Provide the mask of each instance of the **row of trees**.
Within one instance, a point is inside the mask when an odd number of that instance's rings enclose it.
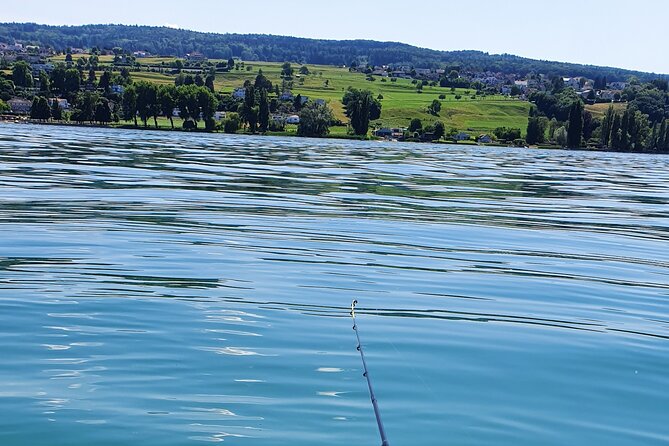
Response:
[[[622,92],[628,102],[625,110],[616,110],[612,104],[603,119],[595,118],[589,111],[585,110],[582,100],[575,95],[571,89],[556,88],[552,93],[545,92],[534,94],[529,98],[535,103],[530,112],[526,136],[527,144],[540,144],[549,140],[563,147],[576,148],[594,146],[623,151],[643,151],[664,152],[668,151],[669,136],[666,131],[669,126],[669,89],[664,79],[645,84],[634,81]]]
[[[59,96],[67,98],[78,93],[85,86],[102,90],[108,95],[112,85],[127,85],[131,83],[129,70],[125,69],[116,74],[109,70],[104,70],[98,79],[95,69],[91,68],[87,74],[80,69],[69,67],[65,64],[57,64],[48,76],[45,71],[40,72],[36,81],[33,75],[31,66],[24,61],[18,61],[13,65],[11,79],[15,87],[24,88],[33,88],[38,82],[40,95],[45,96]]]
[[[621,151],[640,151],[669,152],[669,118],[656,122],[652,122],[649,117],[633,106],[629,106],[624,112],[616,112],[613,107],[610,107],[602,122],[601,129],[601,142],[602,146]]]
[[[122,118],[126,121],[134,121],[136,126],[138,117],[143,123],[144,127],[148,127],[148,120],[153,119],[155,127],[158,128],[158,117],[163,116],[169,119],[172,128],[174,128],[173,113],[175,108],[179,108],[179,116],[183,121],[183,129],[196,129],[200,120],[204,121],[206,130],[214,130],[216,126],[214,115],[217,109],[218,102],[216,97],[209,88],[193,85],[182,85],[178,87],[171,85],[159,85],[144,81],[140,81],[126,88],[122,98]]]
[[[209,88],[192,84],[176,86],[170,85],[159,85],[141,81],[129,86],[123,94],[120,105],[96,93],[87,92],[78,94],[74,99],[72,120],[79,122],[95,122],[103,124],[119,120],[132,121],[138,126],[140,120],[146,128],[152,118],[154,126],[158,127],[158,117],[163,116],[169,119],[174,129],[173,110],[177,107],[185,129],[196,129],[199,121],[204,121],[206,130],[211,131],[217,127],[213,117],[219,103],[216,97]],[[271,82],[260,73],[254,85],[247,85],[245,99],[237,108],[238,112],[229,112],[222,129],[229,133],[234,133],[242,126],[246,126],[250,132],[267,131],[270,127],[268,91],[272,88]],[[325,104],[310,104],[301,107],[298,131],[299,136],[323,137],[327,135],[334,120],[331,108]],[[62,119],[62,113],[55,99],[50,106],[47,97],[39,96],[34,99],[31,114],[32,119]]]
[[[95,92],[81,92],[75,96],[72,105],[71,120],[81,123],[87,122],[105,124],[119,121],[118,111],[119,112],[118,104]],[[45,121],[50,120],[61,120],[65,117],[57,99],[49,99],[43,96],[36,96],[33,100],[30,114],[31,118]]]

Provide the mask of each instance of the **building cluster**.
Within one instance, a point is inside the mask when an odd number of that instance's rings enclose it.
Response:
[[[273,122],[285,124],[300,124],[300,119],[298,115],[293,113],[274,113],[271,117]],[[275,98],[281,103],[287,103],[294,104],[297,97],[291,91],[286,90]],[[237,100],[244,100],[246,97],[246,88],[241,87],[233,90],[232,97]],[[299,106],[304,106],[311,101],[310,97],[305,95],[299,95],[300,102]],[[313,103],[317,105],[323,105],[327,104],[325,99],[318,98],[313,100]]]
[[[12,63],[18,60],[24,60],[29,63],[34,64],[43,63],[48,58],[55,54],[54,50],[33,45],[25,45],[21,43],[8,44],[0,42],[0,58],[8,63]]]
[[[553,80],[547,76],[541,74],[529,76],[488,71],[476,72],[466,71],[457,73],[457,77],[448,79],[454,83],[467,85],[471,88],[504,95],[515,96],[525,99],[533,92],[551,91],[553,87]],[[392,78],[434,82],[438,82],[453,74],[445,69],[414,68],[408,65],[384,65],[382,66],[362,66],[350,68],[351,70],[382,78]],[[595,81],[584,77],[563,77],[565,87],[574,89],[585,101],[594,102],[608,102],[621,100],[622,92],[626,86],[626,82],[614,82],[608,83],[603,87],[595,88]]]

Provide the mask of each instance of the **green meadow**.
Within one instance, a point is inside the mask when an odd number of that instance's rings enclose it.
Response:
[[[375,96],[382,96],[382,114],[379,120],[372,122],[373,127],[407,127],[412,118],[420,118],[424,125],[441,120],[447,129],[454,128],[474,134],[489,132],[498,127],[520,128],[523,134],[526,130],[530,103],[500,95],[490,96],[473,96],[474,92],[463,89],[452,90],[447,88],[424,86],[421,93],[417,92],[416,86],[407,79],[398,79],[394,83],[388,78],[374,77],[375,81],[369,81],[363,73],[350,72],[347,68],[329,66],[307,65],[310,75],[297,75],[300,65],[292,64],[295,71],[292,92],[313,99],[324,99],[332,108],[336,117],[342,121],[347,122],[341,101],[343,94],[348,87],[371,90]],[[246,62],[240,69],[216,75],[215,87],[218,92],[229,93],[243,85],[246,80],[254,81],[259,69],[273,83],[281,85],[281,63],[259,62]],[[144,80],[160,84],[173,83],[175,76],[158,72],[161,67],[167,72],[174,58],[137,58],[142,68],[131,73],[133,80]],[[436,99],[441,101],[442,108],[438,116],[430,115],[427,107]],[[334,134],[346,132],[341,128],[332,128]],[[109,57],[101,57],[101,64],[110,63]],[[63,60],[62,56],[53,61]],[[446,99],[438,99],[443,94]],[[211,60],[216,63],[221,61]]]

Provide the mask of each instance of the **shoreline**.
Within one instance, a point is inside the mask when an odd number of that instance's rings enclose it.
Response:
[[[230,135],[243,136],[278,137],[341,141],[342,140],[380,142],[393,143],[398,142],[422,145],[426,144],[445,145],[452,145],[466,147],[512,148],[530,150],[559,150],[581,152],[646,154],[651,155],[669,155],[669,152],[624,151],[592,147],[566,148],[550,145],[517,147],[519,146],[496,144],[482,144],[471,141],[466,143],[450,141],[422,141],[406,140],[400,141],[377,138],[372,136],[364,138],[350,135],[331,135],[321,138],[308,138],[285,132],[247,133],[248,132],[228,133],[220,131],[208,131],[203,128],[189,131],[178,128],[152,127],[136,126],[132,124],[110,125],[91,123],[75,123],[67,121],[43,121],[11,115],[0,115],[0,125],[5,123],[31,125],[86,128],[95,128],[117,130],[125,130],[171,132],[190,134]]]

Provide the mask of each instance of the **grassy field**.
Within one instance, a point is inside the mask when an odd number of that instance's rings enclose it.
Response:
[[[501,95],[472,98],[472,92],[461,89],[452,92],[450,88],[433,87],[425,86],[422,93],[417,93],[416,88],[410,80],[398,79],[395,83],[376,76],[375,81],[367,81],[365,75],[360,73],[352,73],[346,68],[327,66],[308,65],[310,75],[294,76],[292,94],[300,94],[311,99],[324,99],[329,103],[338,119],[347,122],[341,101],[343,94],[348,87],[371,90],[375,96],[382,95],[382,114],[380,119],[371,124],[377,127],[407,127],[411,119],[420,118],[425,125],[438,120],[443,122],[448,129],[454,128],[475,134],[487,132],[502,126],[520,128],[524,135],[527,124],[527,118],[530,106],[528,102],[511,99]],[[215,86],[217,91],[228,93],[243,85],[245,80],[253,81],[260,69],[275,84],[281,85],[281,64],[265,62],[246,62],[241,69],[216,75]],[[144,58],[136,60],[142,65],[142,71],[132,71],[132,78],[162,84],[174,83],[174,76],[146,70],[159,68],[168,64],[174,60],[169,58]],[[439,99],[440,94],[445,96],[439,116],[434,116],[428,113],[427,109],[434,99]],[[109,56],[105,56],[100,58],[103,64],[109,62]],[[300,65],[293,64],[296,74]],[[332,128],[333,133],[339,132],[340,128]],[[62,57],[53,59],[59,61]]]
[[[614,105],[613,106],[616,111],[622,112],[627,108],[627,103],[597,103],[599,104],[586,105],[585,108],[588,111],[596,118],[602,119],[606,114],[610,106]]]
[[[114,59],[114,55],[103,55],[98,57],[101,64],[106,64],[104,63],[111,64]],[[51,57],[51,61],[55,63],[65,63],[66,55],[58,55]],[[87,58],[91,56],[88,54],[72,54],[72,58],[75,63],[79,59],[85,57]]]

